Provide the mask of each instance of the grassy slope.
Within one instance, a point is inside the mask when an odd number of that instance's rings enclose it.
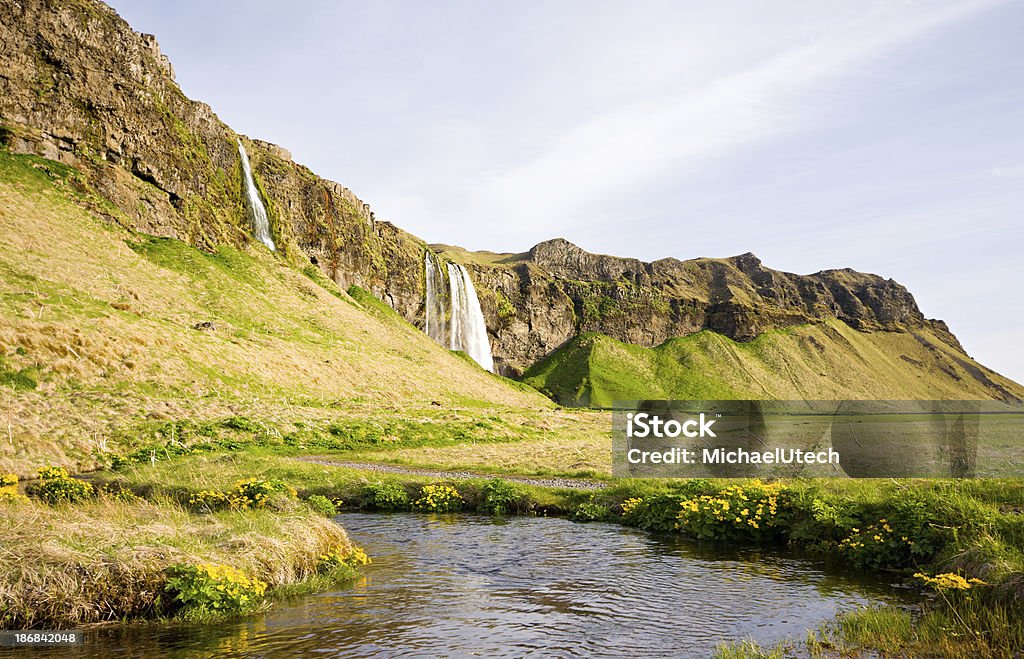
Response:
[[[630,345],[602,335],[588,334],[579,336],[527,371],[523,380],[551,394],[563,404],[608,407],[616,400],[649,399],[718,399],[727,398],[780,399],[986,399],[998,396],[1000,387],[1017,397],[1024,397],[1023,387],[985,368],[945,344],[927,329],[914,329],[914,334],[890,332],[861,333],[836,320],[819,325],[809,325],[767,332],[749,343],[740,343],[709,331],[672,339],[652,349]],[[974,369],[997,386],[986,384],[970,373]]]
[[[511,429],[553,413],[551,403],[531,390],[496,377],[449,353],[363,294],[359,303],[309,267],[304,271],[258,247],[207,254],[174,240],[139,236],[97,216],[96,209],[116,218],[116,212],[86,188],[73,170],[56,163],[0,150],[0,376],[4,432],[0,447],[0,470],[28,474],[43,463],[63,463],[78,469],[89,467],[99,451],[122,452],[155,426],[184,418],[197,422],[243,415],[287,432],[299,424],[308,429],[350,419],[372,419],[381,413],[441,424],[453,419],[500,414]],[[195,329],[208,320],[214,328]]]

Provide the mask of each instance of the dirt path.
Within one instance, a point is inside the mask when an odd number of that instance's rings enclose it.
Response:
[[[294,458],[301,461],[329,466],[356,469],[384,473],[424,476],[435,478],[465,479],[490,478],[499,477],[494,474],[477,473],[465,471],[452,471],[412,468],[382,463],[351,462],[320,456],[305,456]],[[504,480],[536,486],[559,488],[584,489],[601,489],[607,486],[605,482],[582,479],[555,477],[530,477],[514,475],[499,475]]]

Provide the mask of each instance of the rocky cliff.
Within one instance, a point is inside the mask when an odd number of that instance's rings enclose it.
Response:
[[[925,326],[959,351],[961,347],[942,321],[925,320],[909,291],[893,280],[849,270],[828,270],[810,275],[796,275],[766,268],[752,253],[724,259],[698,259],[682,261],[670,257],[649,263],[634,259],[592,254],[565,240],[557,239],[538,244],[525,254],[474,254],[443,245],[433,246],[444,255],[467,264],[481,283],[484,313],[493,332],[495,359],[505,373],[518,373],[580,333],[597,332],[631,344],[652,347],[672,338],[708,329],[739,341],[748,341],[769,330],[836,319],[859,331],[905,331]]]
[[[138,34],[107,5],[89,0],[0,0],[0,140],[14,152],[36,154],[74,166],[86,174],[90,185],[114,204],[109,219],[146,234],[177,238],[210,251],[222,244],[241,245],[251,241],[243,194],[237,140],[241,139],[250,155],[257,182],[269,210],[275,242],[283,246],[286,258],[301,266],[307,258],[343,286],[358,284],[376,293],[407,317],[414,318],[422,304],[421,262],[423,242],[387,223],[376,222],[370,208],[345,187],[321,178],[292,161],[288,151],[269,143],[240,136],[219,120],[208,105],[186,98],[174,80],[174,72],[152,35]]]
[[[284,148],[236,134],[204,104],[187,98],[174,81],[174,71],[152,36],[136,33],[108,6],[93,0],[0,0],[0,141],[14,152],[40,155],[76,167],[111,205],[100,209],[110,220],[141,233],[178,238],[202,249],[253,244],[245,207],[238,141],[246,146],[282,257],[299,268],[315,265],[344,288],[355,283],[375,293],[414,325],[424,326],[424,242],[387,222],[377,221],[372,210],[349,190],[295,163]],[[900,331],[925,326],[958,351],[958,343],[942,322],[925,320],[907,290],[892,280],[846,270],[830,270],[803,277],[766,268],[751,253],[729,259],[661,260],[652,263],[589,253],[564,240],[550,240],[523,254],[470,253],[441,245],[434,250],[471,268],[483,308],[499,372],[515,376],[580,333],[594,331],[643,347],[707,329],[744,342],[768,330],[837,319],[859,331]]]

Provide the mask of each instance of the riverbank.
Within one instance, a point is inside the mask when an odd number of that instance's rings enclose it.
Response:
[[[471,474],[387,472],[329,465],[348,459],[344,451],[307,461],[269,447],[189,453],[154,462],[122,462],[120,467],[89,475],[96,489],[144,499],[124,504],[101,499],[51,509],[39,503],[18,503],[29,513],[7,516],[21,521],[18,531],[5,530],[5,550],[22,571],[45,576],[3,573],[0,587],[18,599],[17,610],[40,612],[30,624],[61,622],[52,604],[32,599],[33,588],[12,588],[15,583],[59,583],[52,559],[30,551],[32,519],[46,520],[50,540],[80,545],[74,559],[57,564],[95,572],[95,563],[106,566],[106,578],[119,583],[119,598],[105,598],[84,588],[78,596],[94,603],[77,610],[105,612],[80,621],[169,615],[150,599],[129,596],[140,588],[132,575],[166,574],[168,566],[187,558],[233,565],[272,585],[269,591],[284,594],[317,578],[316,556],[347,545],[342,532],[325,517],[335,506],[355,510],[444,512],[457,510],[500,515],[566,516],[579,521],[609,521],[657,533],[676,534],[700,542],[788,548],[857,570],[882,574],[921,590],[923,611],[919,615],[896,609],[848,613],[830,627],[789,645],[806,654],[853,656],[866,649],[889,654],[1007,656],[1024,648],[1024,640],[1006,630],[1020,627],[1020,603],[1024,570],[1024,484],[1020,481],[850,480],[730,481],[612,480],[602,489],[545,486]],[[254,479],[296,492],[271,506],[240,511],[232,501],[238,482]],[[971,586],[964,589],[935,589],[923,578],[955,574]],[[778,650],[743,646],[728,647],[722,656],[770,656]],[[96,526],[109,528],[109,532],[93,534],[59,531]],[[157,561],[144,550],[132,554],[127,547],[149,547]],[[273,566],[259,558],[274,548]]]
[[[971,601],[967,596],[953,596],[955,600],[929,605],[917,614],[895,606],[873,606],[839,614],[835,619],[807,632],[805,638],[791,639],[765,647],[749,639],[721,645],[714,652],[714,659],[782,659],[799,656],[828,658],[837,657],[924,657],[998,659],[1020,657],[1024,641],[1024,629],[1021,625],[1021,611],[997,602]]]
[[[80,502],[45,502],[18,496],[0,504],[0,629],[69,628],[95,623],[140,619],[174,618],[197,621],[211,620],[261,611],[273,601],[303,592],[310,592],[355,576],[359,553],[342,528],[298,500],[286,496],[276,497],[265,505],[202,513],[168,497],[141,498],[127,490],[102,489]]]

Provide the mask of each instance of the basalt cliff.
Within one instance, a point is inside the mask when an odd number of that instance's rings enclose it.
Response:
[[[187,98],[175,82],[173,68],[151,35],[138,34],[108,6],[92,0],[0,0],[0,140],[10,152],[37,155],[75,168],[104,201],[91,209],[109,221],[139,234],[174,238],[209,252],[224,246],[257,249],[247,214],[239,142],[249,154],[255,182],[269,215],[271,233],[281,261],[301,270],[316,267],[345,290],[354,284],[373,293],[416,327],[426,327],[425,251],[465,267],[475,284],[497,372],[517,377],[585,334],[596,333],[636,347],[656,347],[673,338],[708,332],[744,344],[773,331],[806,326],[835,327],[835,323],[860,334],[901,334],[924,352],[891,356],[907,368],[932,354],[934,369],[952,382],[969,381],[968,395],[999,398],[1019,397],[1020,387],[971,361],[944,323],[924,318],[909,291],[893,280],[841,268],[802,276],[768,269],[752,254],[723,258],[640,260],[591,254],[561,238],[544,242],[521,254],[470,252],[440,244],[430,244],[381,219],[350,190],[295,163],[284,148],[234,132],[206,104]]]

